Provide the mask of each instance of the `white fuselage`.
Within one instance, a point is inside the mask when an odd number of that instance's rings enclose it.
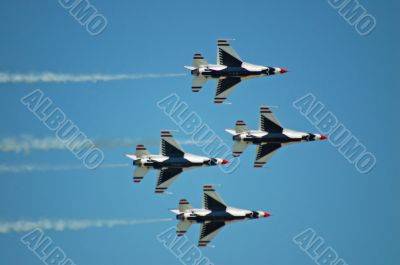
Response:
[[[210,158],[202,156],[194,155],[186,152],[183,156],[172,157],[160,155],[150,155],[142,157],[134,161],[135,165],[139,166],[143,166],[157,168],[161,168],[165,167],[172,168],[176,167],[177,168],[181,168],[204,167],[211,166],[221,164],[223,163],[223,159],[217,158]]]
[[[214,211],[202,208],[194,208],[186,210],[183,213],[176,209],[170,210],[176,214],[177,214],[177,219],[190,221],[194,222],[215,221],[219,221],[232,222],[242,220],[259,218],[265,216],[265,212],[261,211],[254,211],[242,209],[231,207],[227,207],[226,210]]]
[[[257,130],[252,130],[234,135],[234,140],[244,142],[249,142],[258,143],[263,142],[278,143],[287,144],[297,142],[319,140],[322,138],[320,134],[313,134],[302,132],[295,131],[288,129],[283,129],[281,133],[270,133],[265,131]]]

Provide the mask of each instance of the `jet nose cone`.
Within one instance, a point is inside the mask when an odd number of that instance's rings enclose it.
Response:
[[[223,159],[221,163],[221,164],[225,165],[223,164],[228,164],[229,162],[229,160],[227,160]]]
[[[289,72],[288,71],[288,70],[283,68],[281,68],[280,72],[281,74]]]
[[[324,140],[328,138],[327,136],[323,135],[321,135],[320,138],[320,140]]]
[[[267,212],[264,212],[263,215],[263,217],[267,217],[271,216],[271,214]]]

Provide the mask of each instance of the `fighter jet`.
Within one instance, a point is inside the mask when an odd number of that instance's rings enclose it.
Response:
[[[203,185],[203,205],[201,209],[192,208],[192,207],[186,199],[181,199],[179,203],[179,209],[171,209],[170,211],[176,214],[176,218],[180,221],[175,229],[178,236],[183,236],[194,223],[201,223],[200,238],[198,244],[199,247],[205,247],[225,225],[238,221],[268,217],[272,214],[264,211],[256,211],[239,209],[228,206],[215,191],[211,185]]]
[[[274,116],[269,107],[262,106],[264,107],[260,107],[260,122],[258,130],[249,130],[244,121],[238,120],[234,129],[226,129],[227,132],[233,135],[233,140],[237,142],[233,145],[233,156],[239,157],[249,144],[257,144],[256,158],[254,163],[254,167],[262,167],[280,147],[293,143],[313,141],[328,139],[323,135],[295,131],[283,128],[279,122]]]
[[[238,85],[242,80],[262,76],[267,76],[277,74],[282,74],[288,72],[285,68],[261,66],[252,64],[243,61],[236,52],[230,45],[227,40],[218,40],[217,64],[208,64],[200,53],[194,54],[192,66],[185,66],[185,68],[191,70],[191,73],[194,77],[192,81],[192,92],[199,92],[205,82],[209,79],[215,79],[218,81],[214,103],[223,103],[227,98],[237,84]]]
[[[170,132],[171,131],[161,131],[160,154],[156,155],[149,154],[146,148],[141,144],[137,145],[135,154],[126,154],[127,157],[133,160],[133,165],[137,167],[133,174],[133,180],[136,184],[140,182],[149,170],[153,169],[160,170],[156,187],[155,193],[163,193],[176,178],[181,173],[185,170],[200,167],[204,167],[227,164],[230,161],[219,158],[212,158],[194,155],[193,154],[185,153],[179,144],[175,140]]]

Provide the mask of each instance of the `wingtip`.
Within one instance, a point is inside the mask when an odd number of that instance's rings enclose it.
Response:
[[[171,138],[172,134],[170,130],[163,130],[160,132],[161,136],[161,137],[165,137],[170,136]]]
[[[215,191],[214,187],[212,186],[214,185],[209,184],[205,184],[203,187],[203,191]]]

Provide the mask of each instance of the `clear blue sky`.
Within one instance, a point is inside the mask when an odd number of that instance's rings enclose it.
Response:
[[[43,90],[89,137],[110,139],[125,137],[158,140],[160,129],[178,129],[155,105],[156,101],[174,92],[184,100],[231,146],[231,137],[223,130],[232,127],[236,119],[244,119],[252,129],[258,126],[258,107],[262,105],[278,105],[275,114],[285,127],[303,131],[317,132],[316,128],[292,107],[292,102],[309,92],[313,93],[377,156],[377,166],[370,174],[362,175],[327,142],[299,144],[282,149],[275,155],[266,169],[257,170],[252,167],[256,147],[251,147],[243,154],[240,168],[233,174],[225,175],[217,168],[199,169],[182,174],[170,189],[174,194],[170,196],[157,196],[153,193],[156,177],[154,172],[150,173],[140,185],[132,185],[132,167],[89,170],[0,174],[0,220],[70,219],[155,218],[174,217],[166,210],[176,206],[179,198],[186,198],[195,206],[201,206],[201,186],[206,183],[219,183],[218,191],[227,203],[240,208],[268,210],[273,216],[264,220],[242,222],[225,228],[213,241],[216,246],[202,251],[214,264],[313,264],[312,260],[292,242],[292,237],[311,226],[349,264],[399,264],[399,176],[398,161],[399,37],[398,1],[360,1],[377,20],[377,28],[368,36],[361,36],[325,1],[151,1],[90,1],[109,20],[106,30],[98,36],[92,37],[55,1],[20,1],[4,0],[0,5],[0,72],[25,73],[46,71],[75,74],[162,73],[186,73],[182,66],[190,64],[193,53],[201,52],[210,63],[216,60],[216,38],[235,38],[233,45],[244,60],[257,64],[279,66],[289,69],[288,74],[243,82],[230,97],[231,105],[215,105],[211,103],[215,92],[215,82],[209,82],[199,94],[193,94],[190,89],[191,77],[88,83],[72,83],[0,84],[0,138],[27,134],[41,137],[54,136],[18,101],[22,96],[37,88]],[[156,235],[176,222],[58,232],[45,232],[78,264],[179,264],[178,260],[156,240]],[[0,153],[1,164],[51,164],[64,165],[81,163],[68,151],[34,151],[29,154]],[[0,234],[0,264],[42,264],[39,260],[20,243],[21,233]],[[125,153],[133,152],[133,146],[129,148],[105,149],[105,161],[111,163],[126,163]],[[198,241],[199,227],[194,225],[187,235],[194,244]],[[199,153],[199,147],[185,145],[188,151]],[[181,132],[175,133],[178,139],[189,139]],[[148,147],[154,153],[158,152],[158,146]]]

